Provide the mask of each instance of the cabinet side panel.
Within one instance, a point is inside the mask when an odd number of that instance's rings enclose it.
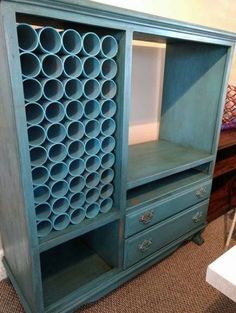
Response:
[[[5,29],[3,20],[7,18],[7,9],[2,2],[0,5],[1,12],[0,23],[0,73],[2,73],[0,88],[0,226],[5,258],[20,292],[23,297],[33,312],[41,312],[40,306],[42,306],[41,300],[40,289],[36,298],[37,282],[41,282],[38,274],[37,259],[38,259],[37,250],[32,243],[31,231],[30,228],[29,215],[26,209],[24,196],[23,192],[20,159],[15,118],[15,114],[17,114],[17,108],[14,109],[13,93],[20,87],[17,85],[11,86],[9,66],[4,29]]]
[[[219,112],[220,98],[222,87],[224,71],[226,64],[227,51],[228,47],[213,45],[181,42],[179,43],[171,43],[167,45],[165,73],[164,78],[164,83],[161,126],[160,133],[160,137],[175,143],[203,150],[208,152],[212,152],[212,141],[214,137],[217,118]]]

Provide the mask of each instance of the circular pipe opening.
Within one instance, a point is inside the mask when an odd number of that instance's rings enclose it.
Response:
[[[28,79],[28,78],[23,80],[23,87],[25,100],[29,102],[35,102],[39,100],[42,96],[42,89],[41,85],[38,80],[37,80],[33,78]]]
[[[67,176],[68,172],[68,168],[66,164],[62,162],[60,162],[58,163],[52,164],[51,168],[50,169],[50,177],[51,179],[56,181],[64,179]]]
[[[105,213],[109,212],[112,209],[113,205],[113,200],[110,198],[106,198],[108,199],[102,199],[102,201],[100,203],[100,212]]]
[[[82,103],[80,101],[76,100],[71,100],[65,103],[66,110],[66,115],[69,120],[72,120],[77,121],[82,117],[84,112]]]
[[[49,159],[53,162],[60,162],[65,158],[67,154],[67,150],[65,145],[58,143],[60,144],[55,144],[50,146],[48,151],[48,155]]]
[[[27,24],[18,24],[17,27],[18,40],[19,48],[24,51],[32,51],[36,49],[38,45],[38,37],[37,33],[33,27]]]
[[[63,198],[55,199],[52,204],[52,209],[53,213],[58,214],[63,213],[67,211],[69,207],[69,202],[67,198],[65,197],[61,197]]]
[[[85,216],[85,210],[81,208],[78,208],[74,210],[70,213],[70,220],[72,224],[78,224],[82,222],[84,220]]]
[[[70,55],[72,56],[66,56],[64,59],[63,65],[64,69],[64,73],[66,77],[75,78],[79,77],[81,75],[82,71],[82,62],[80,58],[74,55]]]
[[[61,121],[65,116],[65,109],[61,102],[56,101],[55,102],[51,102],[46,105],[45,114],[46,119],[50,122],[53,123],[57,123]]]
[[[115,161],[115,155],[112,153],[106,153],[108,154],[103,154],[101,158],[101,166],[106,169],[112,167],[114,165]]]
[[[85,200],[85,197],[83,193],[79,192],[77,193],[72,195],[70,199],[70,205],[72,209],[76,209],[80,207],[84,204]]]
[[[115,57],[118,51],[118,44],[116,39],[112,36],[108,35],[109,36],[104,36],[101,41],[101,52],[102,56],[109,58],[111,58]]]
[[[64,140],[66,136],[66,131],[65,127],[62,124],[58,123],[54,123],[56,124],[51,124],[47,129],[47,138],[50,142],[54,143],[58,143]]]
[[[71,78],[73,79],[69,79],[65,80],[64,88],[65,90],[65,96],[69,99],[76,100],[80,98],[82,96],[83,92],[83,86],[80,80],[75,78]]]
[[[100,149],[100,141],[96,138],[90,138],[92,139],[88,139],[85,145],[85,152],[89,155],[94,155],[98,153]]]
[[[114,178],[114,172],[113,170],[109,168],[110,169],[106,169],[102,171],[101,176],[101,182],[104,184],[108,184],[112,182]]]
[[[97,201],[99,197],[99,189],[95,187],[90,189],[85,190],[86,196],[86,202],[89,204],[93,203]]]
[[[117,87],[116,83],[112,80],[106,80],[104,81],[103,82],[101,88],[101,96],[106,99],[111,99],[115,97],[117,91]]]
[[[79,33],[76,31],[72,29],[68,29],[63,32],[62,33],[62,46],[65,53],[73,54],[77,54],[81,51],[82,45],[82,39]]]
[[[88,188],[92,188],[96,187],[99,183],[100,179],[100,175],[96,172],[91,172],[93,173],[89,173],[86,178],[86,185]]]
[[[103,100],[101,103],[101,113],[103,117],[107,118],[111,118],[115,115],[117,108],[116,103],[112,100]]]
[[[81,159],[75,159],[71,161],[69,167],[69,171],[72,176],[78,176],[82,174],[85,168],[85,164],[83,160]]]
[[[62,73],[63,71],[63,67],[61,59],[56,55],[54,54],[50,54],[48,55],[44,55],[41,59],[42,69],[42,73],[45,77],[50,78],[55,78],[59,77]]]
[[[74,159],[82,157],[85,151],[85,148],[83,142],[79,140],[75,140],[77,141],[73,141],[69,144],[68,149],[68,155],[72,158]]]
[[[99,75],[101,68],[100,69],[100,64],[99,60],[95,57],[88,57],[83,60],[83,75],[84,77],[92,79],[97,77]]]
[[[34,197],[35,203],[41,203],[45,202],[49,199],[50,195],[50,191],[48,187],[44,185],[40,185],[42,186],[35,187],[34,190]]]
[[[32,171],[32,176],[33,184],[36,185],[42,185],[46,183],[49,177],[49,173],[46,167],[42,166],[38,167],[35,167]]]
[[[25,77],[31,78],[35,77],[40,73],[41,67],[40,61],[36,55],[32,53],[28,52],[24,52],[20,54],[20,58],[22,74]]]
[[[68,184],[65,180],[61,180],[59,181],[53,182],[51,185],[51,193],[54,197],[58,198],[62,197],[68,192],[69,188]]]
[[[100,105],[98,101],[94,99],[92,100],[88,100],[83,102],[84,106],[84,114],[86,118],[90,119],[94,119],[98,117],[100,113]]]
[[[88,205],[86,209],[86,217],[89,218],[93,218],[97,216],[99,212],[99,205],[97,203],[93,203],[93,204]]]
[[[44,142],[46,138],[46,134],[45,133],[44,128],[39,125],[33,125],[35,126],[30,126],[28,129],[28,134],[29,144],[32,146],[36,146],[40,145]]]
[[[97,170],[100,166],[101,165],[101,161],[99,157],[95,155],[93,155],[88,157],[87,157],[86,161],[86,165],[85,166],[87,171],[89,172],[93,172],[97,171]]]
[[[70,122],[67,129],[67,136],[72,140],[76,140],[80,139],[84,136],[85,130],[83,123],[82,123],[78,121],[73,121],[75,122]]]
[[[111,136],[107,136],[102,139],[101,145],[101,149],[104,153],[108,153],[112,152],[115,147],[115,139]]]
[[[78,177],[74,177],[70,180],[69,187],[70,191],[75,193],[78,192],[82,191],[82,190],[85,186],[85,180],[83,176],[76,176]]]
[[[36,214],[36,218],[38,221],[47,219],[50,215],[51,214],[51,210],[50,205],[46,202],[44,203],[42,203],[36,206],[35,209]]]
[[[94,33],[92,32],[88,32],[82,36],[82,52],[84,55],[93,56],[97,55],[100,52],[101,46],[100,38]]]
[[[63,86],[60,80],[56,79],[46,79],[42,81],[43,83],[43,94],[46,99],[50,101],[56,101],[62,98],[63,96]]]
[[[28,124],[33,125],[41,123],[44,118],[44,111],[41,105],[37,103],[28,103],[25,108],[26,112],[26,116],[27,122]]]
[[[97,137],[100,132],[100,124],[97,120],[93,119],[92,120],[88,120],[86,123],[85,128],[85,133],[88,138],[92,138]]]
[[[90,99],[94,99],[98,97],[100,93],[100,86],[97,80],[95,79],[89,79],[84,81],[84,87],[83,85],[84,95],[85,97],[90,100]]]
[[[101,188],[100,193],[100,197],[103,198],[108,198],[112,196],[114,189],[113,185],[111,184],[105,184],[107,185],[103,185]]]
[[[115,132],[116,128],[116,124],[114,120],[110,118],[106,118],[108,119],[104,119],[101,124],[101,130],[102,134],[106,136],[110,136]]]
[[[101,74],[102,78],[109,80],[113,79],[116,76],[117,72],[117,63],[112,59],[106,59],[102,61],[101,66]]]
[[[46,162],[47,158],[47,150],[42,147],[35,147],[30,149],[30,157],[32,166],[40,166],[44,164]]]
[[[67,214],[63,213],[63,214],[53,216],[52,220],[53,222],[53,228],[56,230],[62,230],[68,227],[68,226],[70,222],[69,216]]]
[[[52,224],[50,220],[41,220],[43,221],[39,221],[37,225],[37,229],[38,237],[46,237],[52,230]]]
[[[39,38],[39,46],[42,52],[47,53],[57,53],[61,48],[62,43],[61,41],[61,37],[57,30],[55,28],[51,27],[45,27],[38,30]]]

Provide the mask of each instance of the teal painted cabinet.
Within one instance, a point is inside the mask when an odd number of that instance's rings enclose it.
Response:
[[[201,244],[201,233],[205,226],[222,111],[228,74],[235,38],[233,34],[180,23],[88,2],[60,1],[25,1],[0,1],[0,50],[1,54],[0,65],[2,76],[0,87],[1,104],[0,159],[0,224],[4,250],[4,265],[27,313],[71,312],[83,304],[94,301],[167,256],[189,238]],[[160,117],[160,135],[158,140],[132,145],[128,145],[129,115],[131,103],[133,40],[166,44],[162,107]],[[150,92],[145,89],[142,94]]]

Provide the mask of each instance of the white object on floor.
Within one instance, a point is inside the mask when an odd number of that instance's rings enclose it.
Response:
[[[6,278],[7,277],[5,269],[2,262],[3,252],[3,250],[0,250],[0,281]]]
[[[208,266],[207,271],[206,277],[206,281],[222,293],[235,302],[236,302],[236,245],[229,250]]]

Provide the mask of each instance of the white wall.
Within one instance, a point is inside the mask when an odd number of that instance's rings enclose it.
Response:
[[[148,141],[157,140],[159,136],[160,117],[163,80],[165,53],[165,44],[153,43],[154,42],[133,41],[132,82],[131,107],[130,113],[129,144],[134,144]]]

